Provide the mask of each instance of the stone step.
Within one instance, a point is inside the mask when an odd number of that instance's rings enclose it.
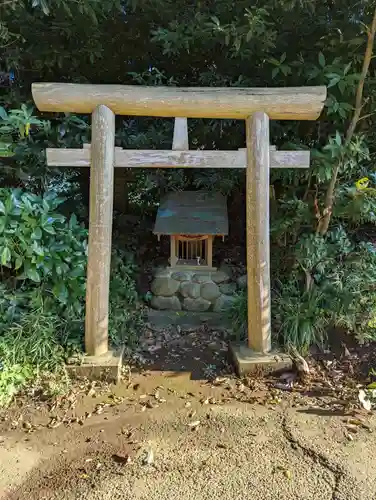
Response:
[[[188,328],[199,327],[205,324],[210,327],[229,330],[231,327],[231,322],[225,314],[213,312],[202,312],[180,311],[162,311],[149,309],[147,313],[147,319],[151,326],[158,328],[174,325],[178,325],[183,328]]]

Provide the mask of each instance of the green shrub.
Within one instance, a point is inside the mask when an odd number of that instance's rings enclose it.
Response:
[[[59,341],[60,334],[64,328],[64,321],[55,315],[46,313],[41,309],[26,312],[21,318],[20,322],[10,325],[0,338],[0,359],[8,365],[30,365],[42,370],[55,370],[63,364],[65,357],[64,350]]]
[[[112,256],[110,291],[109,335],[112,343],[116,346],[125,344],[130,348],[137,344],[141,329],[143,325],[143,313],[142,308],[139,302],[135,278],[137,267],[134,261],[133,255],[123,251],[114,250]]]
[[[63,306],[69,306],[79,310],[85,293],[86,265],[87,231],[81,227],[74,214],[68,222],[64,216],[56,211],[63,200],[53,193],[47,194],[42,197],[19,190],[0,189],[0,256],[1,272],[3,280],[12,280],[16,288],[38,285],[43,291],[45,301],[51,299],[58,302]]]
[[[326,328],[328,324],[328,319],[323,307],[322,296],[316,292],[301,294],[297,285],[293,283],[287,283],[280,287],[281,292],[275,293],[272,302],[272,323],[274,335],[274,340],[282,344],[286,347],[292,345],[301,351],[305,351],[313,344],[318,344],[322,345],[326,336]],[[245,340],[247,336],[247,292],[242,290],[237,296],[228,313],[235,339],[239,341]]]
[[[306,351],[313,344],[324,345],[329,328],[341,327],[361,340],[376,340],[376,249],[372,243],[354,243],[340,227],[324,237],[312,235],[304,235],[295,246],[294,265],[284,277],[274,281],[272,287],[272,326],[275,339],[287,347],[291,345],[302,351]],[[235,334],[239,339],[246,338],[247,318],[247,296],[244,292],[238,296],[229,313]]]
[[[18,365],[2,363],[0,371],[0,408],[8,406],[16,394],[25,387],[27,383],[35,377],[34,369],[28,365]]]
[[[17,393],[29,384],[35,385],[37,380],[45,377],[44,373],[58,373],[60,382],[64,381],[67,377],[61,377],[64,373],[63,364],[68,354],[67,349],[63,347],[61,340],[68,326],[64,319],[54,314],[46,313],[42,308],[22,313],[19,322],[11,324],[0,337],[0,406],[7,405]]]
[[[1,276],[0,293],[0,404],[8,404],[12,397],[28,383],[34,381],[44,372],[60,372],[66,357],[80,349],[83,338],[83,312],[86,275],[87,231],[81,227],[74,215],[68,220],[56,210],[63,201],[54,193],[38,196],[18,190],[0,189],[0,272]]]
[[[329,318],[325,308],[325,295],[318,288],[313,288],[308,291],[302,291],[298,280],[292,278],[284,284],[280,283],[277,291],[273,294],[272,307],[272,322],[274,331],[278,341],[286,347],[293,346],[302,352],[306,352],[310,346],[314,344],[322,346],[325,341]]]
[[[232,331],[236,340],[240,341],[244,340],[247,336],[247,291],[242,289],[235,297],[235,299],[228,311],[228,316],[231,322],[232,327]]]

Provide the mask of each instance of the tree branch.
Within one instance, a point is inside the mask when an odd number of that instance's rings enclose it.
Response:
[[[375,9],[371,26],[369,29],[367,27],[368,38],[364,57],[362,70],[356,93],[355,108],[353,116],[347,131],[344,146],[344,150],[352,139],[361,115],[364,86],[367,75],[372,57],[374,43],[376,31],[376,7]],[[325,202],[325,206],[322,219],[319,221],[316,232],[318,234],[324,235],[327,233],[332,213],[332,209],[334,201],[334,193],[339,171],[344,161],[344,154],[334,167],[326,195]]]

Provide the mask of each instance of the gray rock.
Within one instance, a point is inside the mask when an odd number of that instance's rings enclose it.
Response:
[[[151,285],[151,290],[154,295],[160,296],[169,297],[175,294],[179,288],[180,282],[167,277],[162,277],[160,278],[155,278]]]
[[[190,281],[193,273],[186,272],[180,271],[175,271],[170,277],[178,281]]]
[[[244,289],[247,287],[247,274],[244,275],[237,278],[237,284],[239,288]]]
[[[211,281],[211,273],[197,273],[192,277],[192,281],[199,283],[205,283]]]
[[[170,277],[171,273],[171,269],[170,268],[162,267],[157,267],[153,272],[153,277],[158,278],[163,278]]]
[[[196,298],[200,297],[200,285],[199,283],[195,283],[188,281],[186,281],[181,283],[179,291],[183,297],[187,297]]]
[[[233,277],[234,270],[232,265],[227,263],[222,263],[219,268],[219,271],[221,271],[228,275],[230,279]]]
[[[192,311],[201,312],[206,311],[210,308],[211,304],[211,302],[204,299],[200,297],[194,299],[189,297],[184,299],[183,304],[183,309],[187,310],[188,311]]]
[[[212,282],[209,282],[202,285],[201,286],[201,291],[200,293],[201,297],[211,302],[212,302],[217,299],[220,295],[221,294],[218,285]]]
[[[232,296],[225,295],[221,295],[216,301],[213,308],[213,311],[218,312],[224,311],[229,309],[236,299]]]
[[[236,291],[237,287],[235,283],[223,283],[219,285],[220,292],[223,294],[228,295],[233,295]]]
[[[168,297],[157,296],[153,296],[151,300],[151,304],[150,304],[152,308],[160,310],[172,310],[177,311],[182,309],[181,304],[179,300],[176,296]]]
[[[226,282],[230,280],[230,276],[226,273],[224,271],[219,270],[219,271],[214,272],[211,277],[213,282],[218,283],[218,284],[221,283]]]

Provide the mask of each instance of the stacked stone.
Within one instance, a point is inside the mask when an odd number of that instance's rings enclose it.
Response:
[[[182,310],[200,312],[211,311],[220,312],[229,308],[235,299],[234,296],[237,290],[237,284],[231,281],[230,273],[223,269],[214,272],[204,271],[175,271],[172,269],[164,268],[157,270],[154,274],[154,279],[151,286],[151,290],[153,295],[151,301],[151,308],[162,310]]]

